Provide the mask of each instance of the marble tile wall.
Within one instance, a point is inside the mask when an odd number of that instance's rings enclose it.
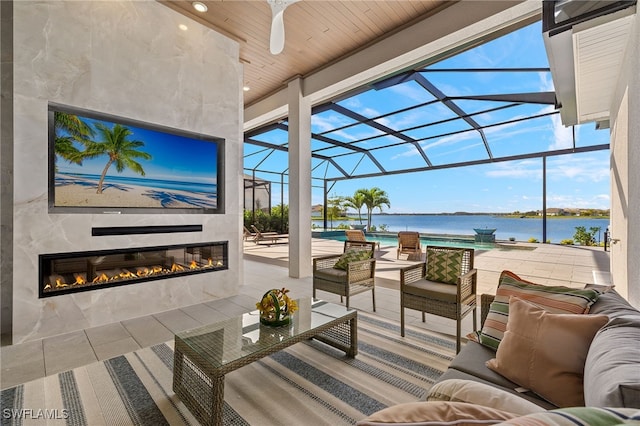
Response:
[[[180,15],[158,2],[122,1],[36,1],[14,3],[14,45],[21,48],[14,50],[14,99],[13,172],[14,176],[13,241],[13,342],[16,343],[146,315],[235,294],[243,276],[241,257],[242,107],[242,71],[237,43]],[[219,137],[225,139],[225,179],[226,213],[221,215],[137,214],[110,215],[90,214],[49,214],[47,204],[47,107],[49,102],[66,105]],[[37,298],[38,254],[188,243],[201,241],[229,241],[229,270],[42,299]],[[201,224],[204,232],[188,233],[91,237],[91,227],[167,225]],[[180,30],[178,24],[187,24],[188,30]]]

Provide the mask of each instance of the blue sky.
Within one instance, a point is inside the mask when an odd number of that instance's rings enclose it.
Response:
[[[542,159],[538,158],[466,167],[369,178],[338,181],[330,188],[329,196],[350,196],[359,188],[379,187],[388,193],[392,205],[383,212],[394,213],[493,212],[541,210],[543,193]],[[420,145],[434,165],[488,158],[488,154],[478,131],[451,134],[470,127],[460,119],[445,121],[457,115],[440,103],[433,103],[411,111],[375,119],[380,123],[420,141]],[[512,108],[490,111],[472,117],[481,125],[495,124],[539,113],[540,118],[488,127],[484,130],[493,157],[517,155],[573,147],[573,130],[563,126],[553,106],[526,104]],[[610,204],[609,151],[596,151],[547,158],[547,207],[608,209]],[[430,66],[428,70],[463,68],[547,68],[548,63],[542,39],[540,22]],[[553,82],[549,72],[485,72],[471,73],[426,71],[423,75],[448,97],[458,96],[553,91]],[[368,148],[379,147],[376,156],[387,171],[424,166],[424,159],[411,144],[399,144],[390,136],[378,137],[380,131],[365,125],[342,128],[355,121],[332,110],[312,116],[312,131],[340,141]],[[338,103],[370,119],[398,109],[434,100],[432,95],[412,81],[384,89],[372,90],[343,100]],[[341,166],[350,173],[361,174],[378,171],[376,166],[365,157],[315,141],[311,149],[324,148],[319,153],[340,155]],[[245,169],[258,166],[264,170],[285,170],[287,165],[285,154],[274,153],[266,158],[259,156],[264,149],[245,145]],[[609,130],[596,130],[593,122],[575,127],[576,146],[582,147],[609,143]],[[456,104],[468,114],[500,106],[506,103],[465,100],[456,100]],[[339,175],[330,165],[313,159],[314,177]],[[287,143],[286,131],[277,130],[256,138],[270,142]],[[312,204],[323,204],[323,188],[313,187]],[[273,205],[280,203],[280,184],[273,183]],[[438,125],[406,130],[424,123],[439,121]],[[279,180],[278,175],[257,176],[271,180]],[[288,203],[287,188],[285,184],[284,201]],[[314,180],[314,186],[322,185],[321,180]]]
[[[144,178],[185,182],[208,183],[216,183],[217,171],[216,157],[217,153],[217,145],[200,139],[185,137],[180,135],[128,125],[124,125],[133,133],[129,136],[129,140],[138,140],[144,142],[144,146],[139,150],[148,153],[153,157],[149,160],[138,159],[145,172]],[[101,174],[109,157],[105,155],[92,159],[85,159],[81,166],[69,163],[59,158],[57,162],[58,171],[64,173]],[[114,165],[109,168],[108,175],[127,177],[143,177],[126,168],[122,173],[118,173]],[[83,118],[81,119],[94,127],[96,122],[100,122],[109,128],[113,127],[113,123],[106,121]],[[99,132],[96,131],[96,141],[99,137]],[[78,144],[79,150],[83,148]]]

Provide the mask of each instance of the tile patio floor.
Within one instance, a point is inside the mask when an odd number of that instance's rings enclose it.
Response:
[[[310,296],[312,291],[311,278],[293,279],[288,276],[288,244],[256,245],[252,242],[244,242],[245,278],[237,295],[169,311],[1,348],[0,353],[0,388],[5,388],[149,346],[171,340],[177,332],[246,312],[255,309],[255,302],[269,288],[288,287],[294,297]],[[609,283],[609,253],[597,248],[520,243],[516,244],[505,244],[509,249],[476,250],[475,265],[478,272],[478,293],[494,293],[500,271],[508,269],[529,280],[542,284],[553,284],[580,287],[587,283]],[[377,253],[376,278],[377,314],[399,321],[399,268],[418,262],[403,256],[397,261],[395,246],[382,245]],[[450,335],[455,333],[455,323],[451,320],[427,315],[427,322],[422,324],[419,311],[406,310],[407,323]],[[342,252],[342,242],[313,238],[312,249],[313,256]],[[368,312],[372,311],[370,292],[352,297],[352,306]],[[318,297],[339,304],[339,296],[320,291]],[[472,331],[471,317],[467,317],[463,324],[463,334]]]

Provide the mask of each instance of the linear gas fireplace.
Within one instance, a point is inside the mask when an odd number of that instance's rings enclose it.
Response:
[[[39,255],[39,294],[40,298],[123,285],[133,284],[153,280],[164,279],[228,269],[228,243],[225,241],[191,244],[81,252],[46,254]]]

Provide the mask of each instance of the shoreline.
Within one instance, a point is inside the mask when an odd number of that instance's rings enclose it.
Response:
[[[55,192],[55,207],[83,207],[108,208],[217,208],[217,197],[205,194],[186,191],[149,187],[137,185],[114,183],[105,180],[102,194],[96,194],[97,182],[90,180],[65,175],[61,184],[56,179]]]
[[[526,216],[509,213],[374,213],[373,216],[494,216],[503,218],[526,219],[542,219],[542,216],[532,216],[530,215]],[[585,215],[575,216],[577,215],[547,215],[547,219],[575,219],[579,218],[586,219],[610,219],[610,216],[600,215],[595,216]],[[344,220],[349,220],[349,217],[341,219]],[[356,216],[355,220],[358,220]]]

